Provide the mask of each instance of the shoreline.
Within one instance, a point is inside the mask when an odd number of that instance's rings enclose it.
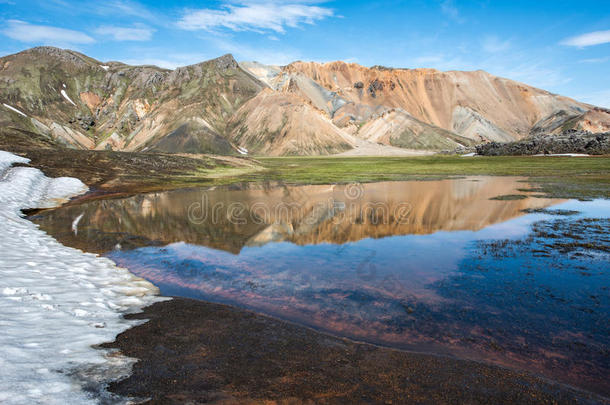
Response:
[[[126,318],[149,321],[119,334],[114,342],[103,344],[105,348],[119,349],[124,355],[139,359],[128,378],[110,384],[109,391],[122,396],[148,398],[153,403],[306,403],[473,403],[520,404],[549,403],[606,403],[606,398],[530,374],[473,361],[403,351],[332,336],[312,329],[235,307],[172,296],[172,300],[156,303]]]
[[[86,186],[76,178],[48,178],[38,169],[14,165],[27,163],[27,160],[0,150],[0,223],[5,234],[0,240],[0,304],[2,333],[0,337],[0,379],[3,383],[0,387],[0,402],[8,404],[39,403],[43,402],[85,403],[116,402],[121,400],[103,389],[108,381],[127,375],[134,360],[111,350],[99,350],[98,345],[137,323],[123,318],[123,314],[137,311],[153,302],[164,299],[157,296],[158,289],[148,282],[117,266],[110,260],[63,245],[22,216],[21,209],[28,207],[53,207],[86,190]]]

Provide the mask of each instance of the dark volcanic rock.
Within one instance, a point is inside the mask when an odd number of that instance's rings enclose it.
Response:
[[[492,142],[475,146],[477,154],[489,156],[516,155],[554,154],[575,153],[597,155],[610,154],[610,133],[592,134],[588,132],[569,130],[560,135],[536,135],[519,141],[506,143]]]
[[[384,86],[382,82],[376,79],[370,83],[368,89],[369,94],[374,98],[376,97],[376,93],[379,91],[383,91]]]
[[[95,121],[93,117],[89,115],[82,116],[80,114],[75,117],[69,120],[68,122],[72,124],[76,124],[80,126],[83,130],[88,131],[91,127],[95,126]]]

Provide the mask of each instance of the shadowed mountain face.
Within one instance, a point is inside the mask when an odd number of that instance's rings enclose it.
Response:
[[[610,126],[610,112],[483,72],[442,72],[430,69],[391,69],[336,62],[324,64],[296,62],[284,67],[265,66],[254,62],[238,64],[231,55],[170,71],[152,66],[130,66],[116,62],[100,62],[76,52],[49,47],[39,47],[0,58],[0,128],[4,131],[15,131],[23,137],[34,134],[74,148],[194,153],[282,155],[322,155],[339,153],[358,148],[392,154],[412,150],[443,150],[489,141],[513,141],[534,133],[557,133],[570,128],[604,133]]]
[[[46,135],[72,147],[87,149],[110,149],[131,151],[154,150],[169,152],[194,152],[228,154],[236,151],[225,136],[227,122],[242,103],[262,90],[263,84],[239,68],[232,56],[228,55],[209,61],[171,71],[151,66],[128,66],[117,62],[101,63],[76,52],[47,47],[39,47],[0,59],[0,101],[6,105],[0,108],[0,121],[3,127],[15,127]]]

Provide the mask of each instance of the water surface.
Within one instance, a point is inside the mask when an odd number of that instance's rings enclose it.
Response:
[[[462,179],[341,185],[286,186],[278,184],[252,184],[210,189],[190,189],[91,202],[47,212],[34,219],[46,230],[67,244],[102,253],[157,285],[165,295],[177,295],[242,306],[336,334],[383,345],[477,359],[535,372],[602,392],[608,392],[609,336],[608,216],[610,205],[607,201],[582,202],[536,198],[522,179],[505,177],[474,177]],[[524,200],[492,200],[499,195],[528,194]],[[554,211],[527,213],[523,211],[550,207]]]

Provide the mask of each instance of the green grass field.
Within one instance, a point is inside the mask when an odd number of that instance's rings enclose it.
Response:
[[[35,148],[19,145],[0,147],[31,159],[31,165],[39,168],[51,177],[68,176],[76,177],[103,194],[130,194],[190,187],[202,187],[248,181],[278,181],[290,184],[312,184],[412,180],[427,180],[470,175],[524,176],[535,186],[534,190],[549,196],[568,198],[610,198],[610,156],[578,158],[574,157],[470,157],[448,156],[396,157],[261,157],[250,159],[229,158],[209,155],[178,155],[146,153],[140,154],[121,152],[88,151],[42,147]]]
[[[473,175],[524,176],[537,185],[536,190],[554,197],[585,198],[610,198],[610,157],[603,156],[582,158],[574,157],[471,157],[447,156],[429,156],[427,157],[351,157],[347,158],[325,157],[298,157],[258,158],[266,170],[245,176],[243,180],[275,180],[298,184],[362,182],[397,180],[422,180]]]
[[[267,175],[288,181],[303,182],[329,182],[391,180],[411,176],[419,176],[491,175],[534,176],[588,175],[610,175],[610,157],[573,158],[569,157],[476,157],[442,156],[427,156],[425,157],[352,157],[346,158],[324,157],[299,157],[257,158],[268,170]]]

